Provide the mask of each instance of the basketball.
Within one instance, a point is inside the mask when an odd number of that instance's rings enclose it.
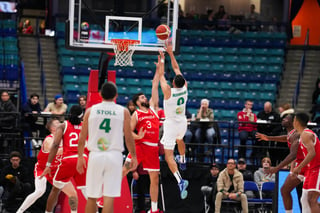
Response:
[[[168,26],[164,24],[160,25],[156,28],[156,37],[157,35],[158,39],[163,40],[167,40],[169,37],[171,33],[171,31],[169,27],[170,26]]]

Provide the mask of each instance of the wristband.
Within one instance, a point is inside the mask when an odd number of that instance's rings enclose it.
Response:
[[[164,63],[164,60],[163,59],[159,60],[162,62],[160,63]]]
[[[47,162],[46,165],[46,167],[50,167],[51,165],[51,163]]]

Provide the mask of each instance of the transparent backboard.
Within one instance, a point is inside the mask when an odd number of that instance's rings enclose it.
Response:
[[[82,50],[107,51],[113,51],[111,39],[126,39],[139,40],[140,44],[136,45],[135,50],[135,54],[157,54],[159,50],[164,50],[164,40],[159,40],[156,36],[155,29],[161,24],[167,24],[171,29],[170,39],[173,45],[173,52],[179,52],[179,41],[178,21],[179,5],[178,0],[171,1],[129,0],[115,0],[111,1],[101,0],[69,0],[69,17],[67,23],[67,32],[66,37],[67,48]]]

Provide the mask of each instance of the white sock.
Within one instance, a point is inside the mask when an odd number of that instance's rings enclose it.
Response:
[[[185,163],[185,155],[180,155],[179,162],[181,163]]]
[[[45,213],[52,213],[54,212],[45,211]]]
[[[151,202],[151,208],[152,212],[153,212],[157,211],[158,207],[157,206],[157,202]]]
[[[293,211],[291,210],[285,210],[285,213],[293,213]]]
[[[176,172],[173,174],[179,184],[181,182],[181,178],[182,179],[180,174],[178,170],[177,172]]]
[[[71,213],[77,213],[77,210],[71,210]]]
[[[19,209],[18,209],[16,213],[23,213],[25,211],[23,211]]]

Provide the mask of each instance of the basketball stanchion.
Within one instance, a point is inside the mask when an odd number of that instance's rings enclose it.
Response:
[[[165,213],[166,209],[165,211],[165,202],[164,197],[163,186],[161,177],[161,173],[159,170],[159,175],[160,189],[161,196],[162,206],[163,213]]]

